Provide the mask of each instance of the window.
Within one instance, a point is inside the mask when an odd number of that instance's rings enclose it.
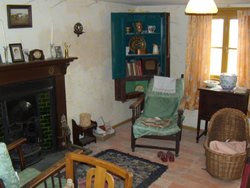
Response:
[[[219,9],[218,14],[214,16],[213,15],[212,23],[211,46],[210,72],[211,77],[214,78],[218,78],[220,74],[220,73],[225,72],[230,73],[237,74],[237,58],[238,36],[238,27],[237,10],[235,9]]]

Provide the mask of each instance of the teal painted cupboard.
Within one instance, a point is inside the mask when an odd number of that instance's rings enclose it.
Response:
[[[169,27],[170,13],[155,13],[111,13],[111,28],[112,50],[112,78],[114,79],[115,87],[115,100],[122,101],[137,97],[147,89],[147,83],[153,75],[170,76],[170,48]]]

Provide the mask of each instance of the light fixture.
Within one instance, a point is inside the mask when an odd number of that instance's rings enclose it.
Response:
[[[215,0],[189,0],[189,1],[186,7],[185,12],[187,14],[216,14],[218,11],[217,7],[214,1]]]

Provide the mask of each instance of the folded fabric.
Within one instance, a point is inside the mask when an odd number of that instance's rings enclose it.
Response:
[[[211,141],[209,145],[210,149],[216,152],[224,154],[235,154],[244,153],[246,149],[246,141],[234,141],[224,142],[218,141],[214,140],[216,141]]]
[[[161,128],[169,126],[171,121],[170,119],[165,119],[163,120],[157,117],[153,118],[143,118],[143,120],[141,121],[143,125],[148,126],[157,127]]]
[[[152,91],[156,92],[169,93],[175,93],[176,91],[176,80],[177,79],[173,78],[158,76],[154,76],[154,80],[153,87]]]

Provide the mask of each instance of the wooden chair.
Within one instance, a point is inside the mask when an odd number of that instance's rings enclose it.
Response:
[[[16,186],[24,188],[44,187],[61,188],[65,185],[66,180],[62,175],[61,170],[66,167],[65,166],[65,160],[63,159],[59,161],[50,167],[46,170],[41,172],[31,167],[26,168],[24,156],[24,154],[22,150],[22,144],[26,143],[26,138],[21,138],[3,148],[4,144],[1,145],[0,152],[1,155],[0,158],[3,157],[3,158],[0,162],[1,168],[2,168],[11,173],[8,173],[8,177],[4,177],[4,175],[0,176],[0,188],[5,188],[6,183],[5,180],[11,180],[11,185],[7,185],[7,188],[11,186],[12,187]],[[9,156],[8,151],[11,151],[16,149],[19,157],[20,165],[20,172],[18,172],[18,177],[19,175],[20,182],[14,180],[18,180],[16,176]],[[82,152],[78,150],[74,152]],[[4,162],[5,164],[1,164],[1,162]],[[1,150],[6,150],[4,151]]]
[[[182,130],[182,123],[184,119],[183,113],[184,113],[185,98],[183,96],[183,92],[184,88],[183,83],[183,78],[181,78],[176,80],[176,94],[168,94],[153,92],[153,78],[150,82],[145,96],[140,96],[137,101],[130,105],[130,109],[132,109],[132,116],[131,139],[131,147],[133,152],[136,147],[142,147],[146,148],[159,149],[170,150],[175,151],[175,155],[178,156],[179,152]],[[154,127],[147,126],[143,124],[144,118],[148,118],[148,117],[152,118],[157,117],[170,119],[171,121],[170,125],[166,127],[162,128]],[[175,147],[167,147],[157,145],[149,144],[137,144],[136,141],[143,138],[146,138],[162,140],[169,140],[175,142]]]
[[[112,174],[116,175],[124,179],[124,188],[132,188],[132,184],[133,174],[122,168],[116,165],[106,161],[93,157],[81,154],[77,154],[71,152],[66,154],[66,177],[69,178],[74,179],[74,171],[73,167],[75,162],[85,163],[86,164],[94,167],[89,169],[87,172],[86,183],[86,188],[91,188],[92,186],[92,179],[94,176],[94,188],[98,188],[103,187],[105,186],[105,182],[107,182],[108,186],[108,188],[113,188],[115,183]]]

